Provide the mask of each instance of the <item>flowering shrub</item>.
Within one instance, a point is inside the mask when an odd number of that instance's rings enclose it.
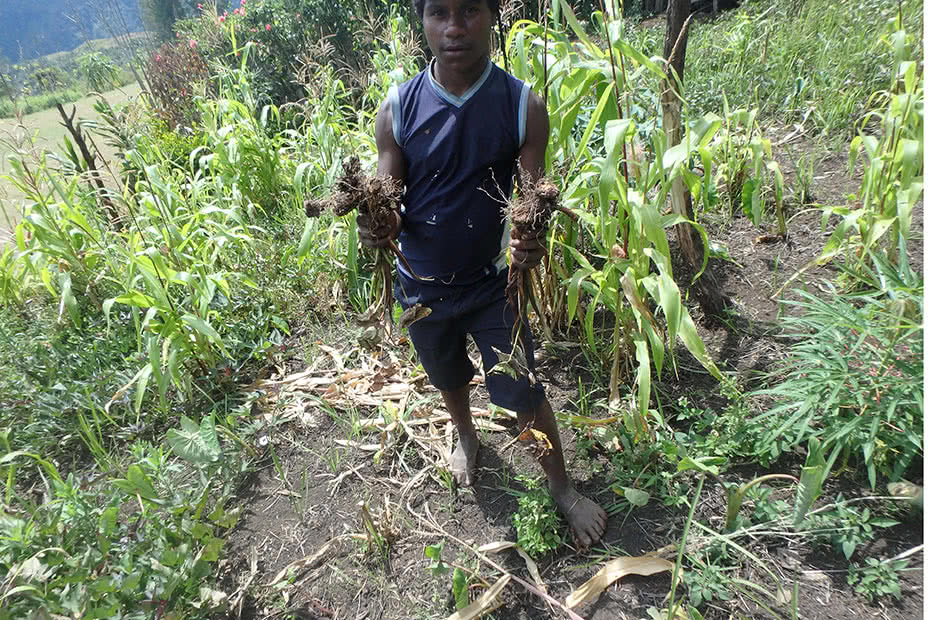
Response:
[[[155,51],[150,58],[147,69],[148,78],[155,108],[160,117],[173,129],[179,126],[192,126],[197,119],[197,110],[194,100],[194,96],[206,81],[209,75],[207,65],[197,48],[196,39],[190,38],[164,44]]]
[[[278,104],[303,99],[306,95],[296,76],[302,65],[309,61],[320,61],[311,51],[324,37],[332,50],[332,63],[354,69],[366,65],[372,41],[357,41],[353,33],[358,29],[359,21],[357,16],[372,13],[383,16],[390,13],[390,3],[383,0],[356,0],[352,2],[334,2],[328,0],[238,0],[232,9],[217,15],[210,5],[203,5],[201,18],[179,22],[177,28],[180,38],[195,40],[206,58],[228,66],[238,66],[236,55],[229,52],[230,41],[240,49],[250,42],[256,44],[249,57],[249,66],[253,73],[253,87],[269,102]]]

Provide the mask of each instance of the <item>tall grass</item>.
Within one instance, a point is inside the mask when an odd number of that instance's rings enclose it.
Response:
[[[686,99],[697,112],[720,111],[726,98],[732,107],[758,108],[762,116],[786,123],[803,122],[824,132],[839,132],[847,138],[852,136],[851,128],[867,110],[867,102],[872,93],[884,87],[890,77],[880,41],[888,20],[897,18],[900,6],[904,30],[921,34],[922,3],[918,0],[903,0],[899,3],[882,0],[861,0],[839,6],[830,0],[809,0],[800,3],[771,0],[746,1],[743,7],[716,20],[693,25],[689,38],[685,71]]]

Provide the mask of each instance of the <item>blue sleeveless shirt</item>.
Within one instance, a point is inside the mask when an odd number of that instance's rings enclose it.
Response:
[[[509,233],[503,210],[504,203],[511,195],[517,157],[525,139],[526,115],[529,87],[489,61],[486,70],[471,88],[459,98],[446,90],[432,76],[433,64],[410,80],[391,89],[388,96],[393,118],[393,136],[403,154],[407,169],[402,230],[398,245],[417,275],[435,278],[439,282],[452,285],[468,284],[505,268]],[[398,265],[400,272],[410,276],[402,266]]]

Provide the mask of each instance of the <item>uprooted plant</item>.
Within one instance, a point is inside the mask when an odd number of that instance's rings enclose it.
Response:
[[[506,210],[510,221],[512,239],[527,240],[533,239],[542,240],[545,236],[552,214],[560,208],[558,204],[559,190],[553,182],[544,176],[532,178],[526,170],[520,167],[520,178],[523,182],[516,199],[508,203]],[[516,316],[512,339],[512,354],[504,355],[498,352],[501,361],[491,372],[504,372],[513,376],[527,376],[531,383],[535,383],[535,377],[528,369],[523,345],[522,334],[527,315],[528,304],[532,305],[538,316],[544,321],[546,316],[541,312],[534,293],[532,278],[533,271],[520,269],[511,262],[505,294]]]
[[[324,199],[308,199],[304,204],[307,217],[317,217],[326,209],[332,210],[336,216],[345,216],[356,208],[360,215],[367,217],[372,230],[390,227],[398,216],[404,187],[400,180],[386,175],[370,176],[362,174],[359,157],[353,156],[343,162],[343,175],[337,182],[332,193]],[[408,271],[418,279],[427,279],[416,275],[394,241],[389,239],[386,247],[374,249],[375,260],[372,303],[360,319],[363,324],[380,323],[389,336],[392,323],[392,255],[397,257]]]

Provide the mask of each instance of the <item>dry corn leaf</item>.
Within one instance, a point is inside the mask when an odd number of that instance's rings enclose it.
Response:
[[[512,576],[508,573],[505,574],[496,582],[480,597],[466,607],[449,616],[447,620],[473,620],[479,618],[500,606],[502,602],[499,600],[498,596],[503,590],[509,582]]]
[[[523,559],[532,578],[538,587],[545,592],[548,592],[546,584],[542,579],[536,564],[530,557],[517,543],[510,541],[499,541],[497,542],[487,543],[479,547],[478,551],[482,553],[497,553],[509,549],[514,548]]]
[[[282,581],[292,570],[294,576],[307,570],[311,569],[321,562],[328,552],[337,544],[346,538],[346,534],[331,539],[324,544],[318,551],[311,555],[301,559],[292,562],[279,571],[273,579],[262,587],[271,587]]]
[[[402,330],[408,327],[415,322],[431,315],[432,309],[417,303],[404,311],[399,318],[398,323],[398,328]]]
[[[675,565],[670,561],[651,555],[646,555],[635,557],[622,557],[614,559],[603,566],[596,575],[570,594],[566,600],[566,607],[573,608],[588,602],[598,597],[612,583],[625,576],[631,574],[646,576],[660,572],[673,569]]]

